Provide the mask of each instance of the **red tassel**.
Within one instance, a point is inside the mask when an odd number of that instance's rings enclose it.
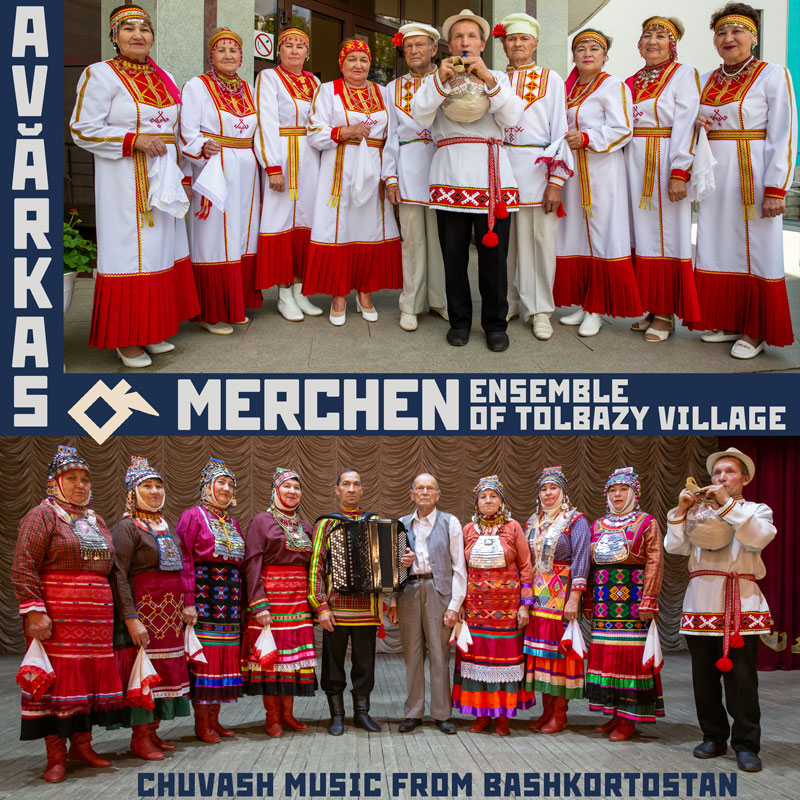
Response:
[[[738,649],[743,647],[745,643],[742,635],[738,632],[735,633],[730,636],[730,647]]]
[[[397,47],[402,47],[403,43],[403,34],[398,32],[393,35],[392,44]]]
[[[504,219],[508,217],[509,213],[507,205],[504,201],[501,200],[495,204],[495,217],[498,219]]]
[[[488,231],[482,238],[481,243],[486,247],[494,247],[498,245],[499,241],[497,234],[493,231]]]
[[[733,664],[731,660],[726,655],[717,661],[715,665],[720,671],[727,672],[733,670]]]
[[[506,31],[502,23],[497,23],[494,27],[492,31],[492,36],[495,38],[505,38],[506,34]]]
[[[557,216],[558,218],[562,218],[567,216],[567,214],[563,206],[563,203],[559,203],[559,205],[557,211]]]
[[[383,624],[381,624],[377,632],[377,638],[382,639],[386,638],[386,632],[385,628]]]

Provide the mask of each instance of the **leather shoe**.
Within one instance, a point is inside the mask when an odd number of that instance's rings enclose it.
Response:
[[[489,350],[495,352],[501,352],[507,350],[509,346],[509,340],[508,335],[504,332],[494,332],[486,334],[486,342]]]
[[[727,751],[727,743],[718,743],[711,741],[705,741],[695,747],[693,753],[694,757],[702,759],[712,758],[724,755]]]
[[[450,345],[457,347],[463,346],[467,344],[469,340],[470,332],[468,329],[464,329],[450,328],[447,333],[447,340]]]
[[[457,729],[455,724],[449,719],[445,720],[434,720],[436,726],[445,734],[452,735],[457,733]]]
[[[343,735],[344,731],[344,720],[343,715],[332,715],[328,728],[328,735],[337,736]]]
[[[403,722],[398,727],[399,732],[403,733],[407,733],[412,731],[416,728],[422,725],[422,720],[418,718],[405,718]]]
[[[762,770],[762,762],[758,755],[749,751],[740,751],[736,753],[736,759],[738,767],[741,770],[749,772],[757,772]]]

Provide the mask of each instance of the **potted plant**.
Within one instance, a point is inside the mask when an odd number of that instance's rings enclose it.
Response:
[[[64,300],[64,314],[66,315],[71,303],[74,289],[74,282],[79,272],[92,273],[92,268],[90,261],[96,258],[97,248],[95,244],[82,236],[77,227],[82,221],[78,216],[77,208],[70,208],[70,219],[63,226]]]

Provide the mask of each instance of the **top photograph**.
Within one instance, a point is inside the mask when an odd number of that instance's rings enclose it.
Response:
[[[354,0],[148,0],[119,6],[116,0],[64,0],[64,370],[68,373],[779,373],[800,371],[800,194],[796,81],[800,81],[800,0],[745,3],[714,0]]]

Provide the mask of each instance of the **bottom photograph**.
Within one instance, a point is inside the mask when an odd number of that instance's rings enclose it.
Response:
[[[115,797],[795,797],[800,771],[800,723],[792,710],[800,661],[799,543],[800,439],[775,437],[118,437],[99,445],[84,437],[0,437],[6,495],[0,510],[0,745],[0,795]]]

